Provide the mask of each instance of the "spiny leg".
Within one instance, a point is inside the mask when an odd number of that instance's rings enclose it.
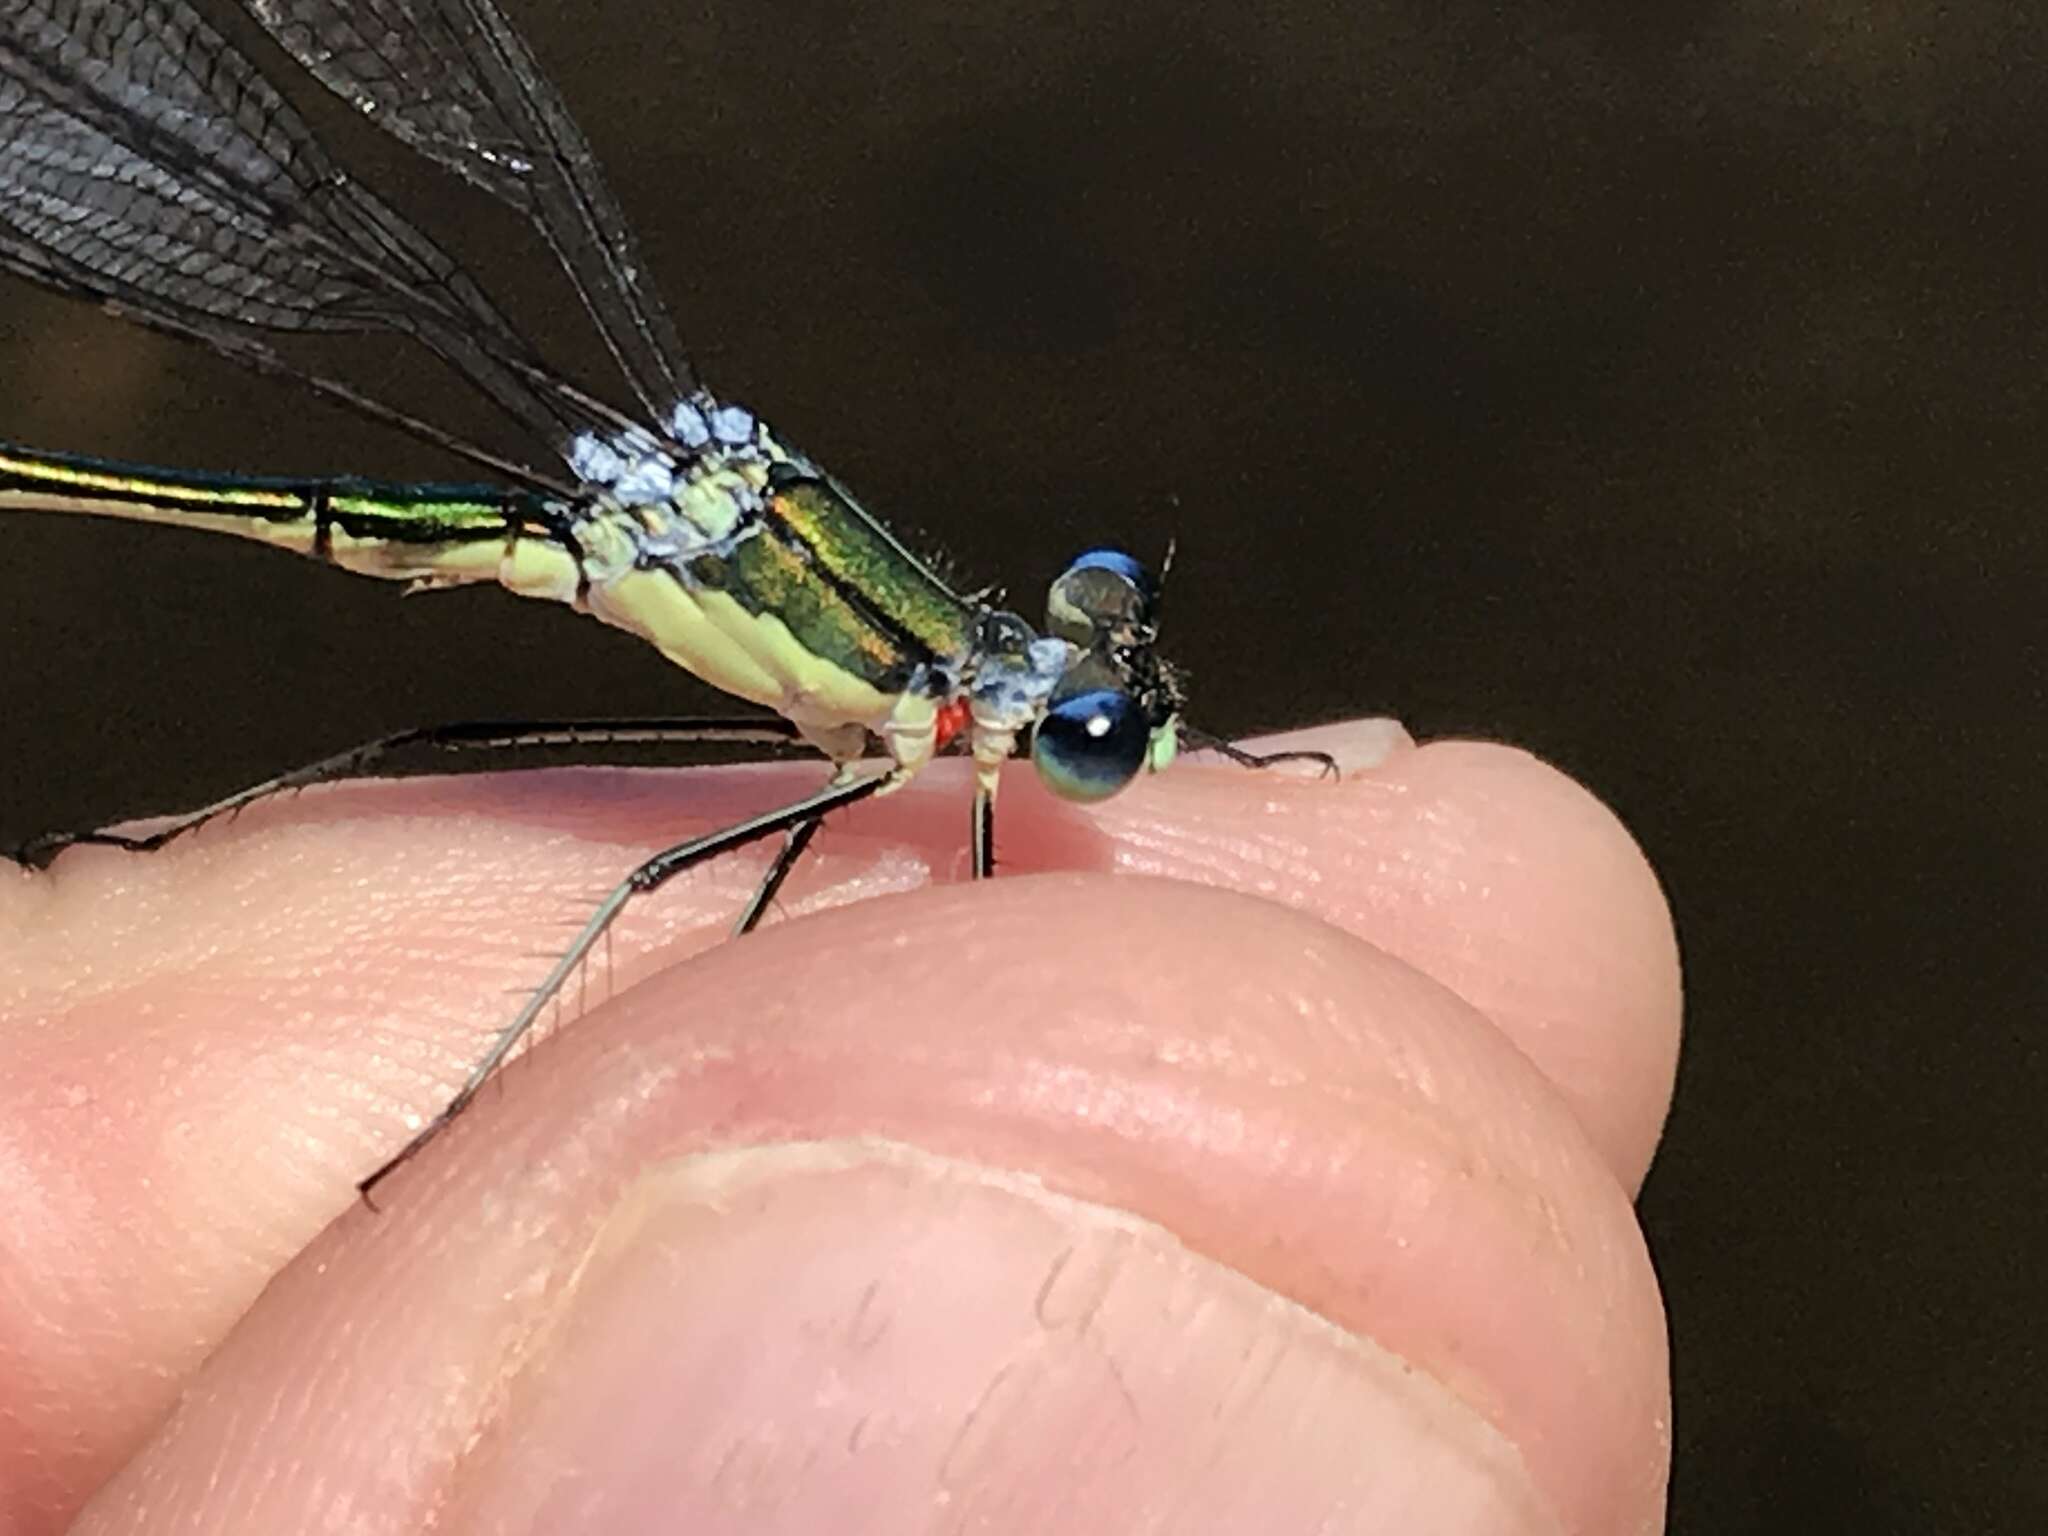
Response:
[[[907,770],[894,766],[859,777],[838,776],[823,790],[725,829],[688,840],[656,854],[640,864],[602,899],[566,950],[514,1018],[493,1041],[447,1104],[391,1158],[358,1184],[359,1191],[367,1202],[379,1183],[415,1155],[465,1109],[634,898],[654,890],[682,871],[739,847],[784,832],[794,833],[776,863],[782,874],[761,887],[770,898],[787,872],[791,844],[799,857],[819,822],[836,810],[877,793],[907,777]],[[759,890],[754,905],[766,906]]]
[[[1264,769],[1291,762],[1309,762],[1318,765],[1322,777],[1341,777],[1341,769],[1335,757],[1319,750],[1290,750],[1268,753],[1251,752],[1226,739],[1184,725],[1179,728],[1182,740],[1191,750],[1212,751],[1241,766],[1253,769]]]
[[[399,755],[419,748],[466,753],[512,752],[536,748],[623,745],[691,745],[730,744],[794,747],[801,743],[794,727],[777,717],[668,719],[642,718],[556,722],[515,721],[454,723],[395,732],[265,780],[177,818],[148,834],[132,835],[99,830],[40,835],[16,850],[14,859],[31,868],[43,868],[64,848],[77,845],[110,846],[136,852],[151,852],[217,818],[233,814],[263,799],[329,782],[366,775]]]
[[[788,830],[782,846],[732,930],[736,938],[754,930],[823,823],[821,816]],[[994,874],[994,793],[979,785],[972,803],[970,831],[971,878],[986,878]]]
[[[994,843],[995,823],[994,815],[995,797],[993,790],[987,784],[978,784],[971,809],[970,846],[971,877],[977,879],[992,877],[995,867]]]
[[[732,936],[739,937],[751,932],[760,922],[822,824],[822,817],[815,817],[787,830],[782,845],[732,929]]]

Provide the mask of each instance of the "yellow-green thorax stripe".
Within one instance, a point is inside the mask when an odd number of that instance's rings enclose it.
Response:
[[[972,645],[972,611],[872,521],[822,481],[806,480],[768,492],[754,528],[728,541],[722,551],[702,553],[684,563],[684,576],[700,587],[723,592],[748,613],[777,617],[801,647],[887,692],[903,689],[920,668],[959,661]]]

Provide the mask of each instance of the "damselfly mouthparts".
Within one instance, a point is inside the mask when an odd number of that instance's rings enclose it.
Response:
[[[257,785],[140,839],[98,831],[45,840],[43,856],[72,841],[149,848],[265,794],[373,768],[397,746],[622,732],[671,740],[801,740],[835,765],[829,784],[797,802],[657,854],[620,881],[443,1111],[367,1181],[366,1190],[462,1109],[634,897],[717,853],[781,833],[785,842],[735,930],[753,927],[827,814],[901,785],[944,749],[969,752],[977,767],[970,831],[973,873],[990,874],[997,771],[1024,744],[1046,783],[1066,798],[1099,799],[1169,762],[1181,743],[1218,748],[1251,765],[1267,761],[1187,730],[1176,676],[1154,653],[1158,581],[1133,557],[1107,547],[1082,555],[1052,583],[1042,626],[951,589],[824,471],[744,407],[713,395],[696,378],[586,141],[524,42],[490,0],[241,0],[255,21],[323,85],[392,135],[525,215],[569,276],[631,391],[633,408],[615,409],[555,372],[450,255],[332,159],[283,95],[186,0],[10,0],[0,28],[0,267],[307,388],[477,464],[495,483],[454,485],[197,474],[0,446],[0,506],[174,523],[278,545],[346,569],[430,588],[493,581],[520,595],[565,603],[646,640],[691,673],[780,717],[756,722],[604,722],[552,727],[456,726],[393,737]],[[281,333],[383,331],[424,344],[561,460],[545,471],[505,458],[277,351]],[[886,764],[860,766],[877,742]]]

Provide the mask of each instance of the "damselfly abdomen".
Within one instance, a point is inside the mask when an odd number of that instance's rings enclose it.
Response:
[[[970,832],[974,873],[991,873],[998,768],[1021,748],[1062,797],[1097,800],[1169,761],[1187,733],[1175,674],[1155,654],[1158,582],[1135,558],[1111,548],[1084,553],[1052,584],[1041,624],[958,592],[894,538],[842,485],[743,406],[713,395],[697,379],[587,143],[520,37],[490,0],[242,0],[253,19],[324,86],[403,142],[524,214],[568,273],[630,391],[630,408],[609,405],[551,368],[453,257],[333,160],[282,94],[186,0],[26,0],[0,20],[0,266],[324,395],[471,461],[493,482],[459,485],[205,475],[0,447],[0,506],[164,522],[246,537],[417,588],[495,582],[522,596],[563,602],[644,639],[694,675],[779,717],[755,731],[801,738],[834,765],[818,793],[656,855],[620,881],[439,1117],[392,1161],[403,1160],[463,1107],[635,895],[725,849],[784,833],[783,848],[735,927],[752,927],[826,814],[904,783],[942,750],[967,751],[978,766]],[[469,381],[559,462],[547,470],[505,457],[294,360],[278,348],[296,332],[387,332],[422,344]],[[262,794],[377,766],[388,740],[257,785],[141,839],[99,832],[51,840],[153,846]],[[573,724],[545,729],[452,727],[407,734],[442,744],[576,732]],[[680,723],[645,727],[676,740],[749,728]]]

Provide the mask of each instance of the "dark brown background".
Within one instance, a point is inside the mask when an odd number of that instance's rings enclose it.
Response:
[[[1616,2],[1206,5],[1140,0],[1099,7],[921,0],[514,3],[606,159],[703,367],[969,575],[1012,583],[1022,605],[1077,543],[1108,534],[1150,551],[1179,538],[1169,618],[1207,724],[1227,732],[1392,709],[1422,732],[1479,732],[1527,743],[1589,782],[1626,816],[1665,875],[1687,951],[1691,1028],[1670,1137],[1643,1201],[1673,1320],[1677,1532],[2036,1530],[2048,1506],[2042,1423],[2044,829],[2042,656],[2048,381],[2048,23],[1982,3],[1853,6],[1692,3],[1676,21]],[[415,601],[263,552],[160,530],[15,518],[0,549],[0,836],[187,804],[384,729],[436,718],[700,709],[712,700],[648,651],[564,612],[478,593]],[[210,361],[9,285],[0,294],[0,435],[54,447],[251,470],[450,473],[432,454]],[[572,368],[599,370],[558,283],[502,215],[320,106],[348,154],[464,249]],[[366,383],[485,430],[491,421],[408,355],[343,348]]]

